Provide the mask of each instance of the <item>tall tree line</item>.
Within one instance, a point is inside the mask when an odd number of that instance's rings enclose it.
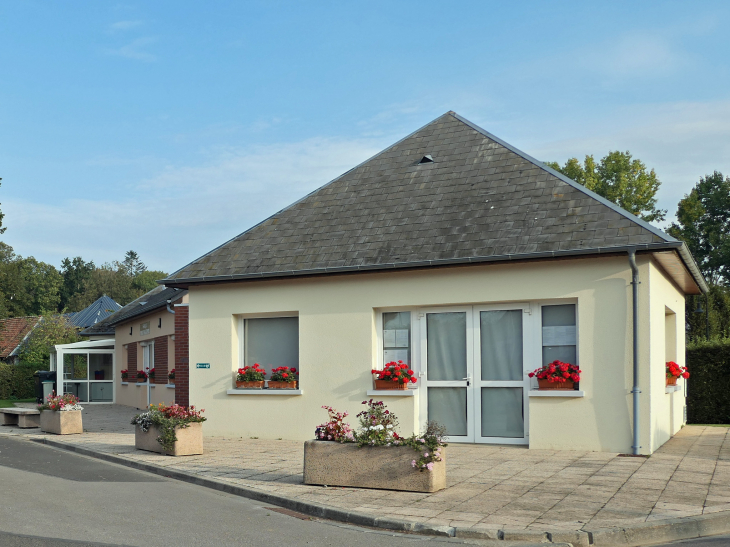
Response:
[[[686,301],[686,316],[687,332],[690,339],[707,338],[708,320],[710,337],[730,338],[730,177],[726,177],[718,170],[701,178],[679,203],[676,214],[677,220],[667,230],[670,235],[686,243],[709,285],[709,294],[705,296],[687,296]],[[611,151],[598,162],[589,154],[582,163],[576,158],[571,158],[563,165],[553,162],[547,162],[548,166],[560,172],[646,221],[656,221],[665,219],[666,211],[657,209],[655,196],[661,184],[653,169],[648,170],[642,161],[633,158],[629,152]]]

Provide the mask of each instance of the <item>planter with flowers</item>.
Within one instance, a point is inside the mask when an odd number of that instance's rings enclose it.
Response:
[[[84,408],[79,405],[79,399],[72,394],[65,394],[57,397],[53,391],[47,398],[45,404],[39,405],[40,415],[40,426],[42,431],[62,435],[83,433],[81,410]]]
[[[175,404],[168,406],[160,404],[150,406],[148,411],[134,417],[131,422],[135,427],[135,448],[175,456],[196,455],[203,454],[203,445],[202,424],[206,419],[201,415],[204,410],[197,411],[194,406],[186,407]]]
[[[136,379],[137,383],[143,383],[147,382],[148,378],[148,374],[143,370],[139,370],[136,374]]]
[[[268,389],[297,389],[298,380],[297,369],[293,367],[288,367],[282,366],[273,369],[271,372],[271,377],[268,383]]]
[[[580,373],[582,372],[577,365],[569,364],[556,360],[539,368],[528,374],[530,378],[536,377],[538,381],[539,390],[573,390],[577,388],[577,385],[580,380]]]
[[[370,400],[362,403],[367,408],[358,414],[360,427],[355,431],[345,421],[348,412],[338,413],[332,407],[324,406],[329,414],[329,421],[317,427],[314,440],[306,441],[304,447],[304,484],[312,484],[422,492],[435,492],[446,487],[444,428],[431,421],[423,433],[404,438],[396,432],[398,419],[382,402]]]
[[[253,389],[263,389],[264,385],[264,381],[266,373],[264,369],[260,368],[260,364],[256,363],[251,366],[244,366],[243,368],[239,368],[237,372],[236,385],[237,388]]]
[[[168,374],[168,383],[170,384],[174,384],[175,376],[175,369],[172,369]]]
[[[683,367],[672,361],[666,363],[665,368],[666,386],[676,386],[678,378],[680,377],[688,379],[690,375],[688,371],[687,367]]]
[[[155,369],[154,367],[149,370],[148,376],[150,383],[155,383]]]
[[[414,375],[414,371],[409,368],[406,364],[399,360],[398,362],[390,362],[386,364],[382,370],[372,370],[376,390],[403,390],[407,389],[409,383],[416,383],[417,380]]]
[[[122,381],[127,381],[128,379],[129,374],[127,369],[122,369],[121,372],[121,377]]]

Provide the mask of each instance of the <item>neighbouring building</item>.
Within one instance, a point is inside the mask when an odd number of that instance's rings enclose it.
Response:
[[[363,399],[382,399],[399,417],[403,434],[422,429],[429,419],[445,424],[451,442],[517,444],[542,449],[632,451],[634,415],[638,421],[636,452],[651,453],[678,431],[684,421],[686,381],[677,390],[665,388],[665,362],[684,360],[685,295],[706,292],[707,286],[686,246],[466,120],[451,111],[276,214],[162,280],[168,291],[178,288],[189,306],[189,401],[207,410],[206,434],[242,437],[309,439],[326,417],[322,404],[349,411],[354,423]],[[115,320],[116,360],[131,371],[148,363],[144,342],[171,348],[173,318],[162,305],[151,311]],[[299,367],[299,390],[234,390],[237,368],[255,363],[270,369],[282,365]],[[542,393],[526,373],[555,359],[578,364],[583,372],[577,391]],[[419,380],[404,392],[374,392],[371,370],[397,358],[409,363]],[[146,399],[131,380],[120,387],[116,401],[139,407]],[[636,335],[639,393],[633,394],[633,342]],[[633,322],[633,287],[638,288],[637,322]],[[631,260],[635,259],[638,284],[633,286]]]
[[[0,320],[0,362],[12,364],[17,364],[19,360],[19,355],[22,344],[41,320],[41,316],[28,316],[24,317],[20,317],[4,319]]]

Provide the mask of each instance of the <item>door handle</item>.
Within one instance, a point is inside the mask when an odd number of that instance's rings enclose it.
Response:
[[[467,382],[467,387],[469,387],[471,382],[471,376],[467,376],[466,378],[462,378],[462,380],[466,380]]]

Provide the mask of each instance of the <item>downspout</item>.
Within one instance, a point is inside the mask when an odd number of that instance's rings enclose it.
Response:
[[[175,311],[172,309],[171,309],[170,305],[172,301],[171,300],[167,300],[167,304],[166,307],[168,312],[172,314],[175,314]]]
[[[629,262],[632,273],[633,313],[633,387],[631,392],[633,395],[633,439],[632,450],[634,455],[639,455],[641,446],[639,444],[639,395],[641,392],[639,388],[638,338],[638,327],[639,323],[638,314],[638,296],[639,272],[635,258],[635,249],[628,250]]]

